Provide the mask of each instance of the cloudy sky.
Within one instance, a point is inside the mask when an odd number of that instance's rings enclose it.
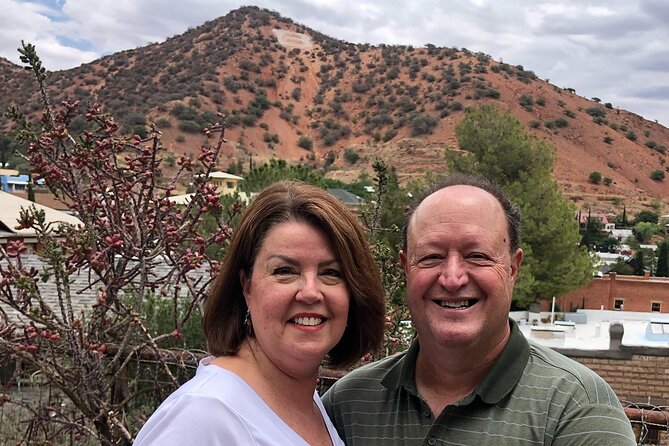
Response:
[[[250,0],[243,3],[220,0],[0,0],[0,56],[19,64],[17,48],[22,40],[35,44],[47,70],[57,70],[71,68],[115,52],[161,41],[223,15],[243,4],[252,4],[272,10],[330,36],[354,43],[423,45],[429,43],[439,46],[463,48],[488,54],[496,60],[522,66],[558,86],[575,89],[578,94],[590,98],[595,97],[669,127],[669,0],[411,0]]]

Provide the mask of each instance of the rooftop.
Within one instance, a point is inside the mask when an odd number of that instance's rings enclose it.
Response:
[[[574,313],[563,313],[565,321],[557,321],[553,324],[542,322],[550,319],[550,312],[535,313],[521,312],[513,312],[509,315],[518,322],[522,333],[529,339],[539,344],[554,348],[590,351],[595,350],[607,350],[611,348],[609,330],[611,324],[620,323],[625,327],[621,345],[632,347],[640,347],[669,348],[669,315],[663,315],[659,313],[649,313],[601,310],[579,310]]]

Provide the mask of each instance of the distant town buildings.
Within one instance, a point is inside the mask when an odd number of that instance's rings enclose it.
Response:
[[[593,278],[589,284],[584,287],[566,294],[556,299],[556,303],[565,311],[574,311],[578,309],[597,310],[601,309],[606,310],[664,313],[669,313],[669,278],[659,277],[651,277],[648,272],[643,276],[619,275],[612,272],[602,277]]]

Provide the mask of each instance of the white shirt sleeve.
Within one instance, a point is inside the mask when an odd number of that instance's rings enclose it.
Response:
[[[174,400],[165,402],[153,415],[140,431],[133,446],[146,446],[150,445],[171,446],[209,445],[214,446],[225,445],[236,446],[257,445],[244,422],[233,409],[226,404],[217,399],[199,395],[184,394]]]

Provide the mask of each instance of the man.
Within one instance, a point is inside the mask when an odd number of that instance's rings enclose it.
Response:
[[[537,445],[568,446],[579,445],[634,446],[636,442],[630,425],[616,396],[608,384],[589,369],[547,348],[528,342],[508,315],[514,286],[523,256],[520,247],[520,212],[501,189],[478,177],[452,176],[417,200],[408,213],[400,258],[407,277],[408,306],[418,335],[408,350],[353,371],[334,385],[323,397],[326,410],[348,446],[363,445],[422,444],[431,445]]]

